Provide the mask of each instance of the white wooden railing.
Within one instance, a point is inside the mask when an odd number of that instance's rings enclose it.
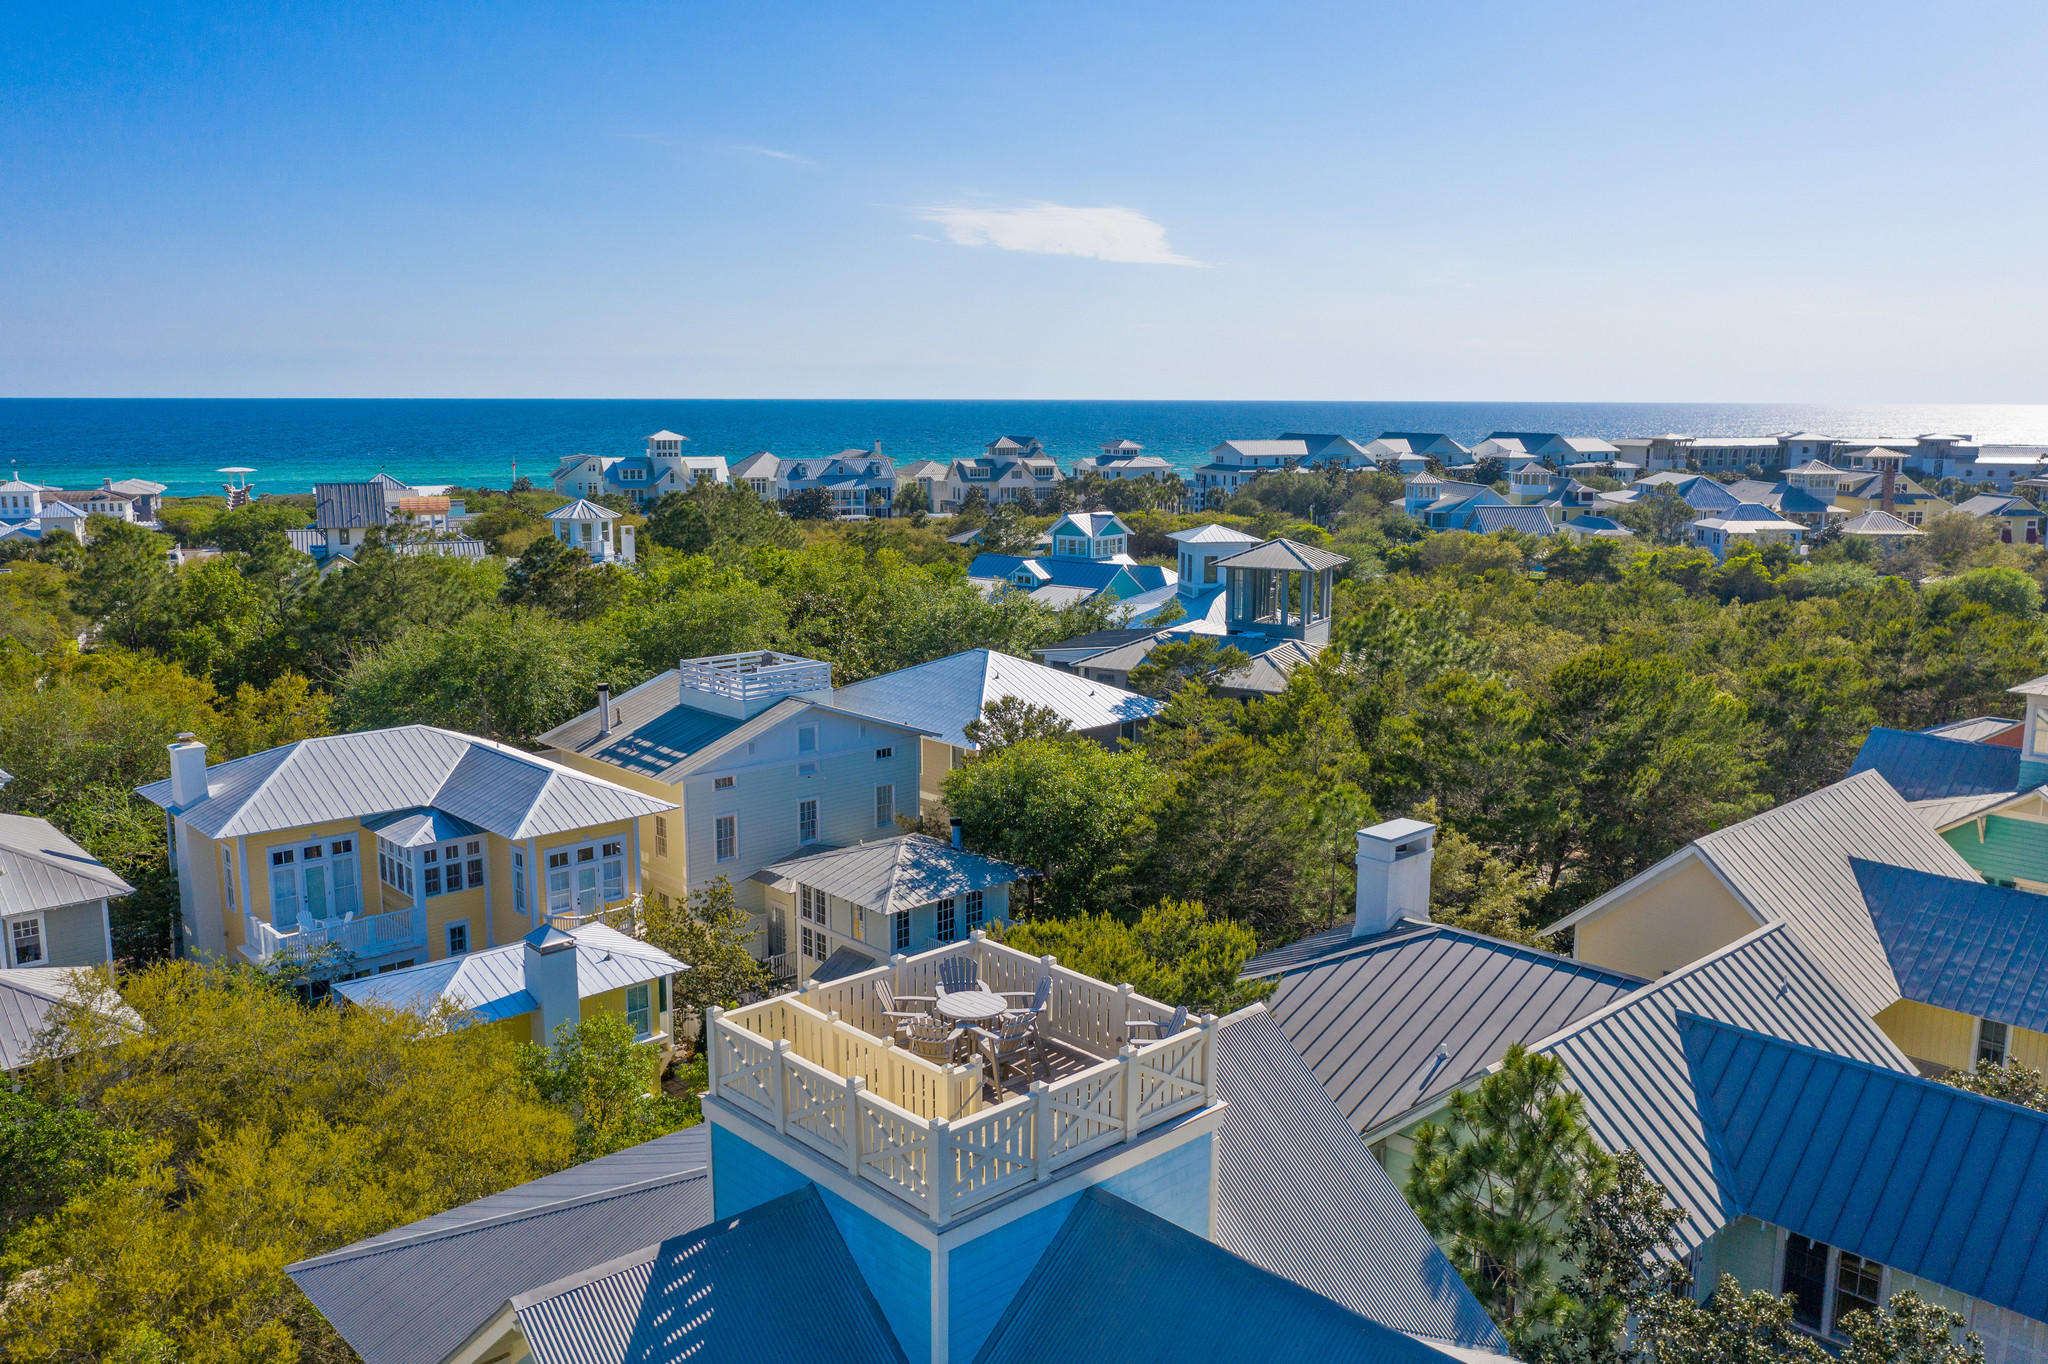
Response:
[[[285,955],[310,953],[330,943],[355,957],[371,957],[426,944],[426,920],[423,908],[409,908],[387,913],[330,920],[305,920],[289,931],[280,931],[264,920],[249,918],[245,954],[261,964]]]
[[[1055,1083],[1035,1082],[1025,1094],[982,1108],[980,1063],[943,1067],[924,1060],[787,994],[738,1011],[706,1010],[711,1094],[942,1223],[1173,1119],[1204,1109],[1213,1102],[1213,1014],[1192,1020],[1184,1032],[1141,1046],[1123,1043],[1112,1057]],[[1056,979],[1054,998],[1070,991],[1067,1029],[1091,1034],[1123,1025],[1122,1002],[1136,999],[1132,1014],[1164,1006],[1081,976],[1093,993]],[[1047,963],[1012,952],[1043,972]],[[1008,951],[985,941],[971,946]],[[815,986],[807,996],[829,993]]]
[[[824,690],[830,687],[830,664],[770,651],[751,651],[740,653],[681,660],[679,667],[680,685],[688,689],[744,701],[804,691]]]

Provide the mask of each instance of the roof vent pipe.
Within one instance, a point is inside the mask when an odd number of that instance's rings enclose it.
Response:
[[[611,690],[608,683],[599,683],[596,688],[599,719],[599,737],[609,737],[612,725],[611,700]]]
[[[956,850],[961,850],[963,846],[963,820],[959,817],[951,817],[950,822],[950,828],[951,846]]]

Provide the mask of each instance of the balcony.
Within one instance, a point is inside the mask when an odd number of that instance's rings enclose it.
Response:
[[[1175,1011],[1124,986],[1108,984],[993,942],[977,932],[973,940],[894,960],[887,966],[729,1011],[709,1009],[706,1022],[711,1094],[941,1225],[1156,1128],[1209,1107],[1213,1100],[1213,1016],[1191,1019],[1179,1034],[1133,1043],[1131,1023],[1142,1021],[1169,1026]],[[1029,994],[1046,975],[1054,982],[1040,1026],[1049,1053],[1060,1053],[1053,1078],[987,1104],[980,1059],[961,1065],[939,1065],[900,1048],[874,994],[883,981],[899,996],[935,994],[940,960],[967,954],[991,990]]]
[[[682,660],[679,666],[681,687],[686,691],[723,699],[748,708],[792,694],[830,689],[830,664],[765,650]]]
[[[250,931],[241,950],[254,961],[264,965],[283,956],[308,954],[331,944],[353,957],[368,958],[426,945],[426,916],[423,908],[410,908],[376,915],[350,915],[335,919],[306,921],[289,930],[280,931],[267,922],[253,918],[246,921]]]

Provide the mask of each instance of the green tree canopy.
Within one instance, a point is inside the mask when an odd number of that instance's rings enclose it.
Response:
[[[1172,1005],[1186,1004],[1196,1012],[1230,1013],[1271,993],[1272,981],[1241,982],[1238,974],[1257,950],[1256,938],[1243,924],[1211,917],[1200,903],[1165,899],[1147,908],[1131,922],[1107,913],[1011,923],[999,936],[1008,946],[1036,955],[1055,955],[1062,965],[1101,980],[1132,985],[1142,995]]]

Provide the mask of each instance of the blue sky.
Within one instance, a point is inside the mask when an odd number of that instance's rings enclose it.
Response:
[[[498,4],[9,5],[0,57],[0,393],[15,395],[1020,397],[2021,402],[2044,398],[2047,5],[1314,4],[853,5],[668,3],[542,6]]]

